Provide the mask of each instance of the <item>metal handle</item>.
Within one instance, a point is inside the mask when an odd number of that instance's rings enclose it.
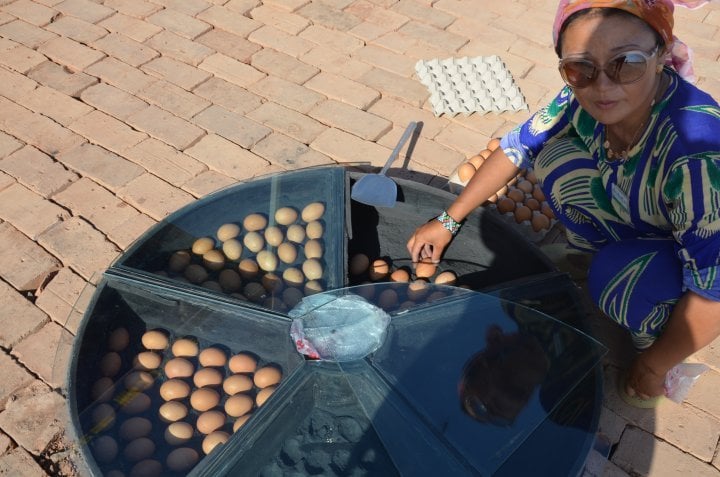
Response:
[[[416,122],[410,122],[397,144],[391,153],[386,163],[382,169],[379,173],[381,175],[385,175],[387,171],[398,155],[400,150],[408,140],[416,128],[417,124]]]

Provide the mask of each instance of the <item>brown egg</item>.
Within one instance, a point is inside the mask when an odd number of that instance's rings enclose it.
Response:
[[[118,352],[124,350],[129,344],[130,339],[128,329],[121,327],[116,329],[109,335],[108,340],[108,348],[110,351],[114,351]]]
[[[184,358],[173,358],[168,361],[165,365],[164,370],[167,377],[171,379],[176,378],[183,378],[192,376],[194,372],[194,365],[188,360]]]
[[[351,275],[355,276],[363,274],[368,268],[370,264],[369,258],[365,254],[359,253],[352,256],[350,260],[349,267],[350,276]]]
[[[214,367],[223,366],[227,363],[227,358],[225,352],[219,348],[213,347],[208,347],[199,353],[198,358],[200,364],[205,367]]]
[[[108,377],[102,377],[96,381],[93,385],[91,389],[91,398],[95,401],[101,402],[105,402],[109,401],[112,397],[114,392],[114,383],[112,379]]]
[[[458,167],[457,172],[459,180],[464,183],[470,180],[474,175],[476,171],[476,167],[472,163],[468,162],[464,162]]]
[[[528,194],[532,193],[534,187],[532,183],[524,179],[521,179],[517,181],[516,187],[522,191],[523,193]]]
[[[408,282],[411,276],[409,270],[405,267],[401,267],[391,273],[390,280],[397,282]]]
[[[188,447],[182,447],[174,450],[169,453],[166,460],[166,464],[171,471],[178,472],[186,472],[193,468],[199,460],[199,455],[197,451]]]
[[[399,304],[398,296],[396,291],[392,289],[386,289],[379,293],[377,302],[378,306],[379,306],[385,310],[389,310],[394,308]]]
[[[193,437],[194,429],[188,422],[173,422],[165,430],[164,436],[167,443],[174,446],[186,443]]]
[[[306,235],[308,239],[318,239],[322,238],[324,231],[323,224],[319,221],[312,221],[306,225]]]
[[[243,293],[247,298],[249,300],[253,302],[259,302],[265,297],[266,291],[264,287],[260,283],[254,282],[248,282],[243,289]]]
[[[259,271],[259,267],[256,261],[252,259],[248,258],[239,262],[238,269],[240,274],[242,278],[247,279],[252,279],[257,275]]]
[[[284,239],[284,235],[282,231],[279,227],[275,226],[271,226],[266,228],[264,234],[265,241],[270,245],[274,247],[278,246],[282,243]]]
[[[159,392],[162,398],[166,401],[181,399],[187,397],[190,393],[190,386],[185,382],[179,379],[171,379],[164,382],[160,387]]]
[[[242,253],[243,247],[242,243],[237,239],[233,238],[224,242],[222,246],[222,250],[224,254],[227,259],[232,260],[237,260],[241,257]]]
[[[304,248],[305,258],[318,258],[316,259],[322,258],[323,254],[323,245],[321,241],[317,239],[311,239],[306,242]]]
[[[302,211],[301,216],[302,220],[307,223],[318,220],[322,217],[325,211],[325,205],[320,202],[312,202],[304,207]]]
[[[227,223],[220,226],[217,231],[216,234],[219,241],[224,242],[228,240],[236,238],[240,233],[241,229],[239,225],[232,223]]]
[[[230,395],[234,395],[238,393],[252,390],[254,384],[252,379],[248,376],[244,374],[235,374],[226,378],[223,383],[223,389],[226,394]]]
[[[163,466],[159,461],[152,459],[146,459],[139,462],[133,466],[130,472],[130,477],[158,477],[162,475],[163,470]]]
[[[450,270],[446,270],[438,274],[434,279],[434,283],[442,285],[455,285],[457,281],[457,276],[454,272]]]
[[[105,354],[101,360],[99,364],[100,370],[103,376],[109,377],[113,377],[119,372],[122,365],[122,360],[120,356],[117,352],[112,351]]]
[[[496,196],[497,194],[499,199],[503,196],[505,196],[508,190],[508,186],[506,185],[497,190]]]
[[[219,386],[223,381],[223,376],[221,372],[214,368],[204,368],[199,370],[194,374],[193,379],[193,383],[199,388],[207,386]]]
[[[428,278],[434,275],[437,269],[437,265],[429,261],[422,261],[415,264],[415,273],[416,277],[421,278]]]
[[[255,213],[253,214],[248,214],[243,221],[243,228],[249,232],[255,232],[261,230],[265,228],[267,224],[267,218],[261,214]]]
[[[387,276],[390,271],[390,265],[385,259],[380,258],[373,261],[368,270],[369,272],[369,278],[374,281],[378,281],[383,280]]]
[[[471,164],[477,169],[483,164],[486,158],[478,154],[468,159],[467,163],[468,162]]]
[[[216,410],[202,412],[198,417],[196,422],[196,426],[199,432],[203,434],[209,434],[216,430],[220,429],[225,424],[226,416],[222,411]]]
[[[305,285],[303,289],[305,296],[307,296],[324,291],[324,289],[320,281],[316,280],[309,280]]]
[[[427,294],[428,290],[428,282],[423,279],[416,279],[408,284],[408,298],[412,300],[418,300],[423,298]]]
[[[256,396],[256,405],[259,407],[263,405],[267,400],[276,390],[276,386],[271,386],[264,388],[259,391]]]
[[[135,357],[133,361],[133,365],[134,369],[144,371],[157,369],[160,365],[162,361],[162,357],[158,353],[151,351],[144,351],[146,352],[141,352]]]
[[[91,441],[91,447],[93,455],[100,463],[107,463],[113,461],[116,457],[119,450],[117,442],[110,436],[104,435],[96,438]]]
[[[302,300],[303,296],[303,292],[296,288],[292,287],[288,287],[283,291],[282,295],[282,299],[286,306],[290,308],[294,307],[298,303]]]
[[[518,204],[514,213],[515,217],[515,221],[518,223],[522,223],[523,221],[530,220],[532,216],[532,211],[528,207],[524,205]]]
[[[282,372],[277,367],[273,366],[266,366],[257,370],[254,375],[254,381],[255,385],[259,388],[264,388],[269,386],[278,384],[282,377]]]
[[[319,259],[311,258],[304,261],[302,265],[302,269],[303,273],[308,280],[317,280],[322,278],[323,273],[323,269],[322,264]]]
[[[178,273],[182,272],[191,262],[191,254],[184,250],[180,250],[173,253],[170,257],[168,261],[168,269],[173,272]]]
[[[252,252],[256,253],[263,249],[265,242],[263,236],[258,232],[249,232],[244,236],[243,241],[244,247],[245,247]]]
[[[304,276],[302,272],[298,269],[294,267],[286,268],[282,276],[286,283],[290,286],[298,287],[301,286],[304,280]]]
[[[181,338],[174,342],[171,349],[174,356],[179,357],[193,357],[197,356],[198,352],[198,344],[193,340],[186,338]]]
[[[546,201],[541,203],[541,212],[551,220],[555,219],[555,216],[553,211],[549,204]]]
[[[277,294],[283,289],[284,285],[282,278],[278,275],[269,271],[268,273],[264,274],[261,280],[263,288],[272,294]]]
[[[489,149],[487,148],[482,150],[477,154],[485,159],[487,159],[492,153],[493,152]]]
[[[531,223],[533,230],[537,232],[551,228],[550,227],[550,219],[545,215],[538,211],[534,211],[532,216]]]
[[[226,401],[224,407],[226,414],[232,417],[239,417],[249,412],[252,408],[254,403],[252,398],[246,394],[240,393],[229,397]]]
[[[195,240],[192,245],[192,252],[197,255],[203,255],[207,252],[211,250],[215,247],[215,241],[210,237],[202,237]]]
[[[254,373],[257,367],[257,359],[253,356],[249,354],[245,353],[238,353],[230,358],[228,365],[229,368],[232,373]]]
[[[124,379],[124,383],[125,387],[129,390],[136,391],[143,391],[148,389],[153,386],[155,379],[153,375],[145,371],[133,371],[128,374]]]
[[[184,270],[184,277],[191,283],[195,284],[199,284],[207,280],[208,276],[207,270],[201,265],[197,264],[191,264]]]
[[[532,192],[533,199],[534,198],[540,202],[542,202],[545,200],[545,196],[539,184],[535,184],[535,185]]]
[[[203,264],[208,270],[215,271],[221,270],[224,266],[225,262],[225,258],[222,252],[218,250],[214,249],[207,252],[202,256]]]
[[[220,445],[225,443],[229,438],[229,434],[223,431],[215,431],[205,437],[202,443],[202,449],[205,454],[210,454],[214,448]]]
[[[489,197],[487,200],[488,203],[496,203],[498,199],[499,198],[497,193]]]
[[[525,175],[525,179],[532,183],[533,184],[537,184],[537,178],[534,170],[532,169],[528,169]]]
[[[509,213],[513,212],[516,206],[516,202],[512,199],[508,197],[502,197],[497,203],[497,211],[502,214]]]
[[[493,138],[488,142],[487,147],[490,151],[493,151],[499,147],[501,142],[500,138],[495,137],[497,138]]]
[[[514,187],[510,187],[508,188],[507,197],[508,197],[517,203],[521,203],[524,202],[525,196],[524,192]]]
[[[152,439],[145,437],[140,437],[129,442],[123,450],[123,455],[125,459],[131,462],[136,462],[148,458],[154,454],[156,447]]]
[[[302,225],[298,224],[293,224],[288,227],[286,232],[286,236],[288,241],[296,243],[302,243],[305,239],[306,234],[305,229]]]
[[[107,403],[101,403],[94,408],[91,413],[93,425],[97,426],[100,430],[110,427],[115,423],[116,415],[115,410],[113,406]]]
[[[221,271],[218,277],[218,282],[219,284],[225,292],[230,293],[240,290],[242,286],[242,281],[240,275],[235,271],[230,269],[226,269]]]
[[[160,419],[164,422],[175,422],[184,419],[188,414],[188,409],[186,405],[181,402],[177,401],[169,401],[162,404],[159,408],[158,412]]]
[[[134,394],[127,400],[122,403],[121,411],[127,414],[136,414],[144,412],[150,407],[151,403],[151,398],[147,394],[141,393]]]
[[[118,433],[119,437],[124,440],[129,441],[146,436],[152,431],[152,422],[148,419],[144,417],[132,417],[125,420],[120,426]]]
[[[290,207],[282,207],[277,209],[274,216],[277,223],[283,225],[287,226],[297,221],[298,216],[298,212],[294,208]]]
[[[219,404],[220,400],[219,394],[213,388],[200,388],[191,393],[190,400],[191,407],[196,410],[202,412],[210,410]]]
[[[252,415],[252,413],[248,413],[244,415],[237,418],[233,424],[233,432],[237,432],[247,421]]]
[[[216,292],[223,292],[222,288],[218,282],[211,280],[210,280],[203,282],[201,285],[202,287]]]
[[[535,198],[531,197],[525,200],[525,205],[533,211],[539,211],[540,207],[540,203]]]

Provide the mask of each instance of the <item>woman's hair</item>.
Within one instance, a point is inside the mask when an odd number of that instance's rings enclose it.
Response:
[[[589,9],[580,10],[569,16],[562,26],[559,32],[557,44],[555,50],[558,57],[562,58],[562,42],[565,31],[571,23],[580,18],[588,16],[596,16],[604,18],[621,17],[630,18],[640,22],[643,25],[654,35],[657,46],[663,46],[664,42],[660,34],[642,19],[626,11],[615,8],[587,8]]]

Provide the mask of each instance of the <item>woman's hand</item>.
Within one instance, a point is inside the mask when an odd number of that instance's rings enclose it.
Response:
[[[665,394],[664,383],[666,374],[657,372],[647,365],[642,354],[635,358],[628,371],[625,384],[625,390],[629,396],[637,396],[642,399],[647,399]]]
[[[423,260],[428,260],[438,264],[444,250],[452,239],[452,234],[437,220],[432,220],[417,228],[407,243],[407,249],[410,254],[413,264]]]

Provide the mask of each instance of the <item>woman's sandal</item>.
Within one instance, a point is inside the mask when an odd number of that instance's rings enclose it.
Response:
[[[665,397],[661,395],[645,399],[641,398],[636,395],[632,396],[627,393],[626,388],[626,383],[625,378],[618,379],[617,391],[622,400],[627,404],[634,407],[644,409],[651,409],[657,407],[660,402]]]

